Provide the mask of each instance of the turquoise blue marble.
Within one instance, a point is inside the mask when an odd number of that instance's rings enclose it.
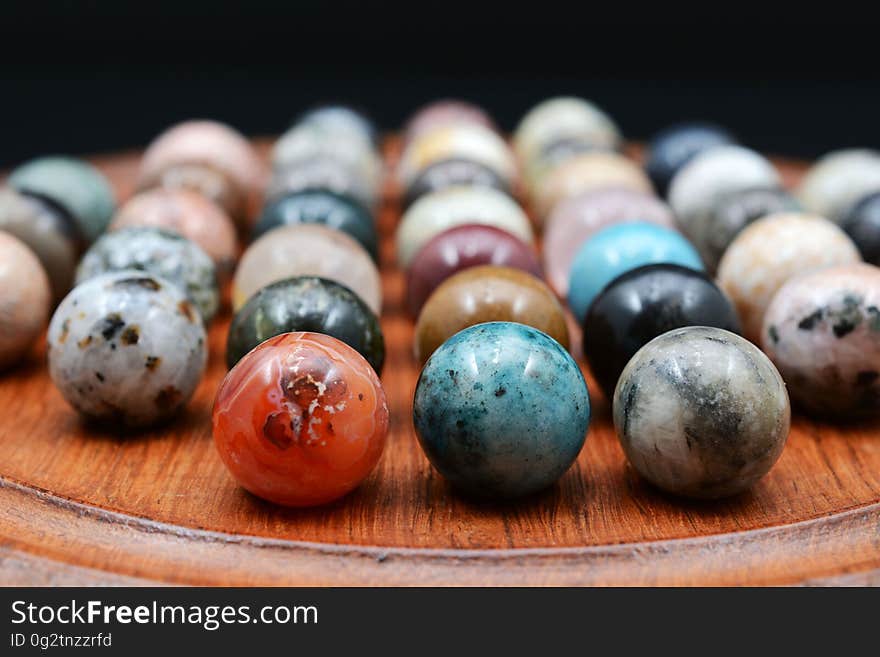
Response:
[[[378,261],[378,235],[374,220],[370,212],[351,197],[324,189],[311,189],[291,192],[268,203],[264,209],[253,231],[252,237],[254,241],[267,232],[279,226],[310,223],[324,225],[330,228],[344,232],[359,242],[370,254],[374,261]]]
[[[414,395],[413,420],[420,444],[434,467],[460,491],[482,498],[507,499],[530,494],[548,487],[558,480],[574,462],[584,443],[590,419],[590,402],[586,383],[575,361],[559,343],[536,329],[514,322],[489,322],[467,328],[454,335],[435,351],[422,370]]]
[[[31,160],[15,169],[10,175],[8,184],[17,189],[45,197],[56,203],[69,213],[76,223],[84,239],[90,243],[103,233],[111,220],[116,208],[116,201],[113,189],[104,175],[94,167],[86,162],[75,158],[63,156],[50,156]]]
[[[568,300],[570,309],[579,323],[583,324],[587,311],[596,297],[608,284],[619,276],[635,268],[651,264],[674,264],[700,271],[704,269],[702,261],[697,251],[686,238],[676,231],[646,222],[633,222],[614,225],[600,231],[582,245],[574,258],[570,272]]]

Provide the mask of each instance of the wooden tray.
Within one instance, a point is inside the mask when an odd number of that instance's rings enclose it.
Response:
[[[555,488],[528,500],[508,505],[475,504],[457,496],[431,468],[419,449],[411,424],[411,401],[418,369],[410,354],[413,327],[403,310],[404,278],[394,265],[393,230],[398,217],[391,199],[380,216],[385,305],[382,323],[389,351],[383,378],[393,416],[388,448],[375,472],[358,490],[332,506],[308,510],[287,510],[263,503],[235,485],[215,452],[209,427],[213,395],[225,371],[223,356],[228,315],[210,329],[210,367],[186,413],[167,430],[126,439],[88,432],[49,381],[42,344],[26,363],[0,378],[0,584],[391,585],[705,585],[821,583],[880,584],[880,431],[877,426],[836,427],[796,418],[785,453],[772,471],[752,492],[720,503],[686,503],[663,496],[642,482],[626,464],[610,423],[608,403],[597,393],[593,394],[594,417],[584,451]],[[115,182],[121,197],[128,196],[138,162],[136,152],[93,159]],[[794,183],[803,167],[779,161],[788,183]]]

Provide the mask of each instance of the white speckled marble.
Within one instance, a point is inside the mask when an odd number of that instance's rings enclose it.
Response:
[[[793,400],[809,412],[846,419],[880,415],[880,269],[871,265],[860,263],[825,269],[794,278],[784,285],[774,297],[766,313],[761,338],[763,348],[779,369],[787,384]]]
[[[534,198],[535,212],[542,224],[557,204],[578,195],[603,188],[616,187],[653,195],[652,184],[641,168],[631,160],[620,154],[604,151],[589,151],[572,156],[552,168],[535,183]]]
[[[450,228],[467,224],[480,224],[493,226],[511,233],[527,243],[534,244],[534,235],[528,218],[520,206],[505,193],[487,187],[452,187],[422,196],[405,213],[397,229],[396,242],[398,262],[405,269],[419,250],[436,235]]]
[[[573,139],[583,139],[592,143],[595,148],[616,149],[622,140],[619,129],[608,115],[591,102],[577,97],[557,97],[541,102],[530,110],[521,120],[515,131],[513,141],[514,148],[521,162],[526,165],[548,145],[554,142]]]
[[[398,179],[404,189],[408,188],[422,171],[433,163],[450,158],[460,158],[470,160],[484,165],[492,170],[509,183],[513,183],[517,176],[517,165],[513,154],[506,142],[491,129],[477,124],[461,124],[449,126],[442,126],[421,135],[406,146],[401,156],[397,172]]]
[[[839,222],[851,207],[863,197],[875,191],[880,191],[880,151],[865,149],[846,149],[830,153],[819,159],[809,170],[802,180],[797,192],[797,196],[806,209]]]
[[[629,461],[644,478],[667,492],[694,498],[717,498],[738,493],[750,487],[769,471],[780,455],[789,432],[790,406],[783,380],[771,362],[758,348],[735,334],[717,328],[689,327],[671,331],[651,341],[636,354],[623,371],[614,394],[613,411],[615,430]]]
[[[0,371],[19,360],[37,339],[45,327],[48,317],[51,295],[48,277],[35,254],[19,239],[0,230]]]
[[[266,193],[267,204],[290,193],[315,189],[325,189],[352,197],[368,209],[374,210],[379,200],[380,190],[360,175],[352,164],[326,154],[302,160],[294,161],[285,167],[274,171]]]
[[[833,223],[819,216],[800,213],[781,213],[769,216],[754,222],[738,234],[721,259],[718,269],[718,282],[734,303],[742,323],[744,336],[758,342],[766,309],[777,290],[789,279],[799,274],[831,266],[862,261],[859,252],[848,236]]]
[[[234,311],[240,309],[251,296],[264,286],[277,281],[298,276],[318,276],[336,281],[352,290],[378,315],[381,311],[382,297],[380,276],[375,264],[365,249],[355,240],[343,232],[315,224],[297,224],[283,226],[270,230],[253,243],[244,253],[234,276],[232,297]]]
[[[700,216],[709,213],[717,199],[724,195],[754,187],[777,187],[781,182],[778,172],[768,160],[758,153],[740,146],[731,145],[712,148],[698,155],[681,169],[672,180],[669,191],[668,199],[683,232],[690,237],[695,238],[695,226]]]
[[[220,297],[217,280],[216,268],[210,257],[195,243],[176,233],[153,227],[129,227],[105,234],[89,249],[80,262],[76,275],[77,284],[95,276],[108,272],[133,269],[146,272],[161,277],[175,285],[195,304],[206,324],[213,318],[219,307]]]
[[[384,166],[382,160],[369,141],[363,140],[353,140],[342,134],[324,129],[319,126],[303,124],[295,126],[284,133],[274,146],[271,157],[273,167],[276,172],[296,166],[315,158],[330,158],[338,160],[350,168],[373,190],[378,190],[384,174]]]
[[[206,335],[201,319],[182,291],[167,281],[139,271],[132,270],[99,275],[78,286],[62,301],[52,318],[48,334],[50,376],[62,394],[73,407],[88,417],[113,423],[114,427],[144,427],[169,418],[189,400],[201,378],[207,359]]]

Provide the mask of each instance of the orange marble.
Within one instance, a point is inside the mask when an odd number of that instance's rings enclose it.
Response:
[[[281,505],[299,507],[319,505],[338,499],[358,486],[374,468],[383,451],[388,430],[389,414],[384,390],[373,369],[363,357],[343,342],[323,334],[299,332],[279,335],[264,342],[243,358],[225,377],[216,396],[213,413],[213,432],[215,444],[223,461],[233,476],[245,489],[262,498]]]

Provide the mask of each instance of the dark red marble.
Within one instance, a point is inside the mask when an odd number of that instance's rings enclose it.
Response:
[[[445,280],[461,270],[480,265],[497,265],[513,267],[541,277],[541,265],[534,249],[507,231],[488,225],[469,224],[455,227],[441,233],[428,242],[416,255],[407,271],[407,307],[413,317],[417,317],[422,307],[433,291]]]

